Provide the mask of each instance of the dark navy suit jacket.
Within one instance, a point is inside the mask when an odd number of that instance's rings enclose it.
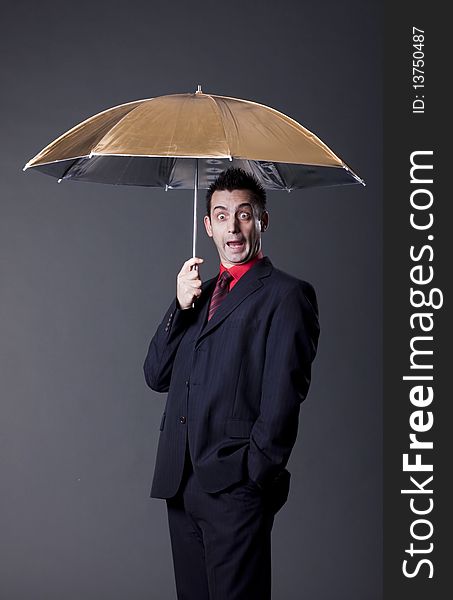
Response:
[[[275,479],[285,468],[297,436],[300,404],[307,395],[311,376],[311,364],[315,356],[319,332],[316,296],[311,285],[273,267],[269,258],[264,257],[242,276],[225,298],[211,320],[207,321],[208,305],[218,277],[211,279],[202,284],[202,294],[193,308],[181,310],[174,299],[150,344],[144,366],[146,382],[155,391],[168,393],[165,410],[162,416],[156,463],[151,492],[152,497],[169,498],[177,493],[182,477],[187,439],[195,472],[202,487],[206,492],[218,492],[247,477],[263,488]]]

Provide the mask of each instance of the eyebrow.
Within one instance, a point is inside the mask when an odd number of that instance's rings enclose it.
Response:
[[[241,203],[237,208],[236,210],[238,210],[241,208],[246,207],[250,207],[253,211],[253,208],[251,204],[249,203]],[[227,211],[228,210],[227,207],[219,205],[217,205],[211,210],[215,211],[217,209],[222,209]]]

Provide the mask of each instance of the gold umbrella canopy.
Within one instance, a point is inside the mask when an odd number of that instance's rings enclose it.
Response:
[[[127,103],[104,111],[82,122],[52,142],[27,163],[24,169],[32,168],[62,180],[79,180],[102,183],[188,189],[196,187],[207,188],[222,170],[230,166],[236,166],[254,174],[266,188],[288,190],[307,187],[364,183],[353,171],[316,136],[291,118],[269,107],[250,101],[202,93],[200,85],[196,93],[169,95]]]

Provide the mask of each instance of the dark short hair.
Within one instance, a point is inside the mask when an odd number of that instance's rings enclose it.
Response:
[[[230,167],[220,173],[214,182],[210,186],[207,191],[206,198],[206,205],[207,215],[210,216],[211,200],[213,194],[217,191],[247,190],[251,192],[254,203],[260,210],[261,214],[266,208],[266,193],[264,188],[254,175],[250,174],[240,168],[234,167]]]

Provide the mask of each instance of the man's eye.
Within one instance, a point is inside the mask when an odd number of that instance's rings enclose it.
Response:
[[[218,219],[219,220],[224,220],[225,216],[225,215],[221,213],[220,214],[219,213],[217,217]]]
[[[250,214],[246,212],[242,212],[241,214],[240,212],[240,218],[244,220],[246,220],[250,218]]]

